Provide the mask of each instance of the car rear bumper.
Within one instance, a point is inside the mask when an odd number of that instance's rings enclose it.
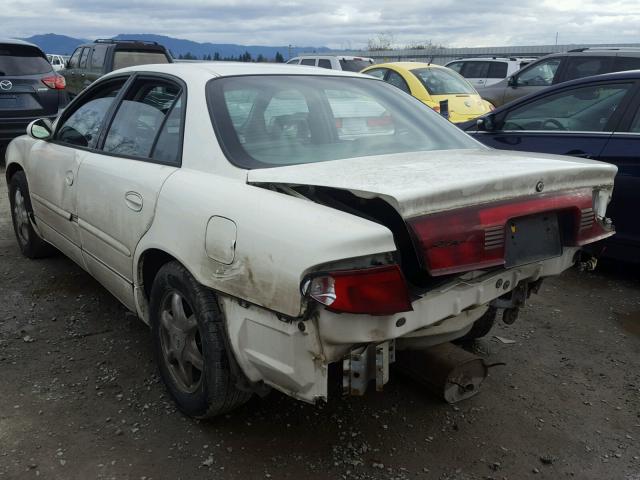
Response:
[[[26,127],[34,120],[41,118],[47,118],[53,121],[57,115],[47,115],[49,116],[26,117],[0,118],[0,144],[8,144],[12,139],[24,134],[26,134]]]

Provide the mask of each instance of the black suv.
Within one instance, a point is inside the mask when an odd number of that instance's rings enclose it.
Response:
[[[66,97],[64,92],[65,86],[65,81],[63,77],[54,72],[44,53],[35,45],[23,41],[12,39],[0,40],[0,154],[12,138],[26,133],[26,127],[34,119],[46,117],[52,120],[57,116],[59,110],[64,104]]]
[[[516,99],[539,91],[549,86],[556,84],[589,76],[614,72],[640,69],[640,48],[610,47],[595,47],[571,50],[565,53],[551,54],[531,63],[500,82],[485,88],[479,88],[478,92],[482,98],[490,102],[497,107]]]
[[[165,47],[155,42],[132,40],[99,39],[91,43],[81,45],[75,50],[67,64],[66,68],[60,72],[66,78],[68,96],[72,98],[98,78],[105,74],[118,69],[135,65],[169,63],[173,62],[172,57]]]

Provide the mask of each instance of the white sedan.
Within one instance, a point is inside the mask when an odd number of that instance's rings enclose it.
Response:
[[[496,151],[478,143],[418,101],[375,77],[298,66],[224,63],[137,66],[104,76],[75,98],[56,121],[38,120],[8,146],[6,175],[16,236],[22,253],[31,259],[48,254],[54,246],[92,275],[151,327],[155,354],[163,380],[182,411],[197,418],[223,413],[271,387],[308,402],[327,399],[331,365],[345,366],[344,392],[360,395],[370,378],[382,387],[395,349],[423,349],[462,337],[473,338],[486,334],[501,308],[512,318],[526,297],[544,277],[561,273],[576,262],[581,246],[614,233],[605,215],[617,168],[600,162],[546,155]]]

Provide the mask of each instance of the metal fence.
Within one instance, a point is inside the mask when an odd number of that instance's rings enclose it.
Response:
[[[433,63],[442,65],[459,58],[480,57],[539,57],[554,53],[565,52],[573,49],[595,47],[635,47],[640,48],[640,43],[629,43],[627,44],[580,44],[558,45],[517,46],[487,47],[449,48],[428,47],[419,49],[369,50],[355,50],[350,51],[336,50],[328,52],[322,52],[321,55],[339,55],[360,56],[373,58],[376,63],[395,61],[429,61]],[[308,52],[300,55],[313,55],[318,53]]]

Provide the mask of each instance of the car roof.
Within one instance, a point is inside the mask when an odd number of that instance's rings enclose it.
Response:
[[[372,67],[397,67],[402,68],[408,70],[412,70],[420,68],[431,68],[444,69],[448,67],[443,66],[432,63],[418,62],[403,61],[405,62],[399,61],[401,62],[390,62],[379,64],[372,65],[371,67],[367,67],[368,69]]]
[[[486,61],[507,62],[511,61],[513,62],[517,62],[525,60],[535,60],[540,57],[504,57],[492,56],[490,57],[476,57],[462,58],[458,58],[447,63],[447,64],[455,62],[468,61]]]
[[[24,41],[19,39],[11,38],[1,38],[0,36],[0,44],[17,45],[28,46],[36,48],[39,50],[42,50],[38,46],[32,43]]]
[[[152,64],[133,66],[118,70],[113,73],[132,72],[156,72],[177,75],[219,77],[253,75],[308,75],[358,77],[373,78],[369,76],[353,72],[324,69],[311,66],[291,65],[280,63],[256,63],[234,62],[195,62],[193,63]]]

